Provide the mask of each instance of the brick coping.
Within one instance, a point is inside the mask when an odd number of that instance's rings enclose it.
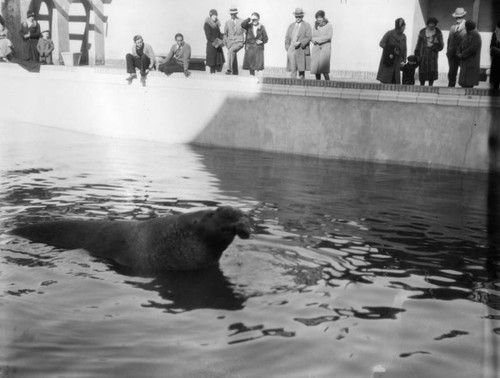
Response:
[[[401,92],[424,93],[431,93],[441,95],[474,96],[499,96],[492,89],[486,88],[455,88],[436,86],[405,85],[393,84],[370,83],[351,81],[340,81],[332,80],[328,81],[322,80],[300,79],[296,79],[276,77],[262,77],[262,84],[281,86],[300,86],[308,88],[331,88],[346,89],[365,90],[386,91]]]

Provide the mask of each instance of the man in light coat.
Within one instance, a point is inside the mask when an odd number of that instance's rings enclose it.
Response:
[[[127,72],[130,76],[126,79],[130,85],[133,80],[137,78],[136,72],[136,68],[140,69],[141,79],[141,84],[146,87],[146,78],[148,73],[154,66],[156,60],[155,55],[152,48],[149,44],[144,43],[142,36],[137,35],[133,37],[134,44],[131,53],[126,54],[126,60]]]
[[[228,57],[227,66],[228,68],[226,74],[231,75],[238,75],[238,69],[237,52],[243,48],[245,39],[245,30],[241,26],[242,20],[237,16],[238,12],[237,7],[231,7],[229,12],[232,18],[225,23],[224,32],[224,41],[226,46],[228,50]]]
[[[190,76],[189,66],[189,62],[191,57],[191,49],[190,45],[184,42],[184,36],[180,33],[176,33],[175,38],[176,44],[173,45],[165,58],[164,62],[159,65],[158,70],[165,73],[168,76],[175,72],[183,72],[186,77]]]
[[[287,71],[291,72],[291,78],[296,78],[298,71],[300,79],[305,79],[305,70],[310,70],[310,44],[312,36],[312,30],[310,25],[303,21],[304,13],[302,8],[296,8],[294,14],[296,21],[289,26],[285,38],[285,48],[287,52]]]

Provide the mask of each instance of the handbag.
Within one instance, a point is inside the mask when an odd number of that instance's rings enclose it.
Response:
[[[400,49],[396,46],[392,45],[386,45],[383,50],[382,61],[384,65],[388,67],[392,67],[395,61],[396,55],[397,57],[400,53]]]
[[[222,46],[223,46],[224,43],[222,39],[218,38],[217,38],[212,42],[212,46],[215,48],[218,48]]]

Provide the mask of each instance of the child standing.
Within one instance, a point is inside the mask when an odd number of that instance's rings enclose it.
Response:
[[[415,55],[410,55],[407,59],[407,63],[402,67],[403,77],[402,84],[405,85],[414,85],[415,83],[415,71],[419,64],[418,59]]]
[[[49,37],[49,32],[50,31],[46,30],[42,32],[42,38],[40,38],[37,45],[37,49],[39,53],[40,61],[40,63],[50,64],[54,63],[52,61],[52,51],[54,50],[54,46],[53,42]]]
[[[11,41],[7,38],[7,29],[4,28],[4,29],[0,31],[0,62],[9,62],[12,56],[12,45]]]

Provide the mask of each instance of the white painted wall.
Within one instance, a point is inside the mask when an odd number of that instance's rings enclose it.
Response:
[[[211,8],[217,9],[223,24],[229,17],[229,8],[233,5],[237,6],[240,12],[240,17],[248,17],[254,10],[261,14],[261,21],[268,31],[269,39],[265,54],[265,63],[267,67],[284,67],[286,63],[286,54],[284,46],[285,33],[288,26],[294,19],[292,13],[297,6],[302,7],[306,13],[305,20],[313,25],[315,12],[322,8],[326,13],[327,17],[332,23],[334,31],[331,66],[333,70],[377,71],[381,51],[379,42],[385,32],[394,27],[394,20],[402,16],[407,22],[407,33],[409,51],[413,50],[415,43],[413,39],[414,29],[418,30],[425,25],[414,25],[419,16],[415,16],[419,9],[417,0],[307,0],[291,2],[290,0],[247,0],[243,2],[231,0],[142,0],[115,0],[104,9],[109,17],[106,51],[107,59],[123,59],[125,54],[130,50],[133,35],[142,34],[147,43],[151,44],[156,52],[166,52],[174,41],[175,32],[182,32],[187,42],[191,44],[194,55],[205,56],[205,39],[203,29],[203,23]]]

